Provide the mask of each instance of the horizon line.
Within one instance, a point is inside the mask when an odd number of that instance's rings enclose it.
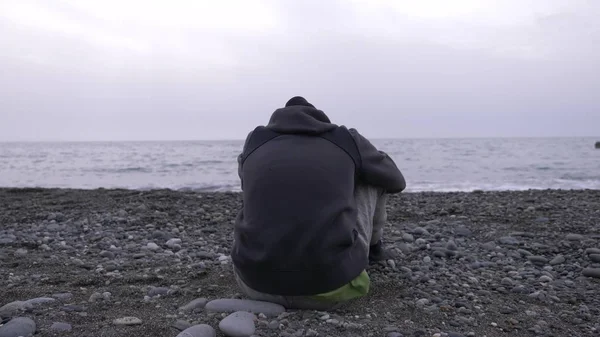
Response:
[[[215,142],[238,141],[244,141],[246,138],[222,138],[218,139],[212,138],[208,138],[204,139],[119,139],[111,140],[107,139],[103,140],[59,140],[61,139],[51,140],[47,139],[41,140],[0,140],[0,143],[84,143],[108,143],[112,142],[131,143],[170,142]],[[365,137],[370,140],[377,140],[381,141],[392,140],[444,140],[479,139],[556,139],[591,138],[597,138],[600,142],[600,136],[593,136],[587,135],[589,136],[463,136],[431,137]]]

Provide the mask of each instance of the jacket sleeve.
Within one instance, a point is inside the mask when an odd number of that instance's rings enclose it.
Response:
[[[246,152],[248,143],[253,132],[251,131],[246,138],[243,148],[242,153],[239,154],[237,158],[238,168],[238,175],[240,179],[241,187],[242,191],[243,189],[243,165],[242,160],[243,156]]]
[[[353,138],[357,146],[361,159],[362,166],[359,173],[361,180],[365,183],[383,188],[388,193],[398,193],[403,191],[406,187],[405,178],[392,159],[385,153],[376,149],[372,143],[364,137],[355,129],[348,129]]]

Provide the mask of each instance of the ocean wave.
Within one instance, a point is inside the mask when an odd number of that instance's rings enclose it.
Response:
[[[100,167],[102,168],[97,167],[81,169],[81,171],[92,173],[112,174],[135,173],[152,173],[154,169],[146,167],[133,166],[131,167],[114,168]]]
[[[558,179],[565,181],[595,181],[599,183],[600,183],[600,175],[596,174],[590,174],[580,173],[578,174],[568,173],[560,176]]]

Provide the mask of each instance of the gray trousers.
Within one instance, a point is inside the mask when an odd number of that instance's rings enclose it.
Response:
[[[383,228],[387,220],[386,204],[387,200],[387,196],[382,189],[367,185],[357,185],[354,195],[357,208],[358,239],[368,252],[369,246],[376,243],[381,239]],[[279,304],[289,309],[322,310],[335,310],[346,303],[324,301],[308,296],[284,296],[268,294],[256,291],[247,286],[240,278],[234,267],[234,273],[237,283],[244,295],[254,300],[265,301]]]

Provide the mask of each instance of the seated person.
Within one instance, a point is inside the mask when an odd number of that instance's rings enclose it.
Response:
[[[366,139],[355,130],[332,124],[326,114],[301,97],[293,97],[286,105],[273,113],[267,126],[259,126],[249,134],[238,160],[243,197],[243,206],[236,220],[232,253],[235,277],[244,294],[253,299],[278,303],[288,308],[322,310],[335,309],[350,300],[364,296],[369,290],[370,280],[366,270],[370,262],[385,260],[392,255],[382,247],[382,231],[387,219],[386,198],[388,194],[402,192],[406,186],[404,177],[392,159],[386,154],[378,150]]]

